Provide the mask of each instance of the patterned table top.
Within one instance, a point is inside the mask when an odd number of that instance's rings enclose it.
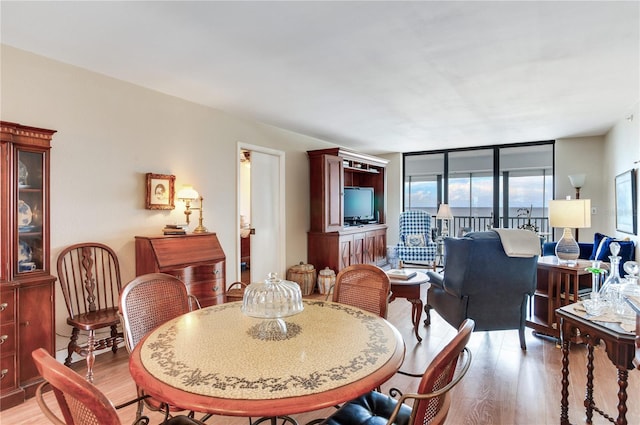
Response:
[[[303,313],[283,318],[286,334],[280,331],[281,323],[245,316],[241,311],[241,302],[226,303],[191,312],[168,322],[155,330],[139,344],[139,359],[145,370],[158,381],[178,390],[208,397],[237,400],[274,400],[313,395],[348,385],[389,367],[387,363],[392,363],[396,371],[400,366],[404,351],[402,340],[393,326],[379,317],[359,309],[341,304],[322,301],[305,301]],[[214,409],[211,413],[221,413]]]

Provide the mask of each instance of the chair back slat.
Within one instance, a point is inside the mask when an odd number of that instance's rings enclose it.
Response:
[[[62,414],[65,423],[69,425],[101,425],[108,424],[117,425],[121,423],[114,406],[98,388],[88,382],[75,372],[55,360],[46,350],[40,348],[33,351],[32,356],[39,372],[46,382],[51,385]],[[37,393],[37,401],[45,413],[49,410],[42,397],[42,388],[40,387]]]
[[[367,264],[359,264],[346,267],[339,272],[337,277],[332,299],[333,301],[357,307],[386,318],[390,285],[390,281],[384,270],[376,266]]]
[[[184,283],[174,276],[162,273],[151,273],[137,277],[125,286],[120,297],[119,308],[122,319],[125,336],[126,345],[129,351],[133,350],[140,340],[151,331],[165,322],[190,311],[189,297]]]
[[[417,391],[420,394],[434,393],[445,387],[453,381],[461,353],[463,352],[469,340],[475,325],[473,320],[467,319],[461,325],[456,336],[445,346],[431,362],[427,368],[422,378]],[[446,418],[446,414],[442,416],[441,411],[447,401],[446,399],[448,391],[440,395],[426,399],[418,399],[415,401],[413,414],[415,415],[413,425],[424,424],[431,424],[435,417]]]
[[[73,318],[81,314],[117,307],[118,299],[121,288],[120,268],[116,254],[112,249],[105,245],[97,243],[82,243],[70,246],[59,254],[57,263],[59,280],[70,317]]]

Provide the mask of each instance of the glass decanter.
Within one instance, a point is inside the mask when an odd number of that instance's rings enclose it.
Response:
[[[638,263],[634,261],[628,261],[624,264],[623,268],[626,273],[625,277],[629,283],[636,284],[636,285],[640,284],[638,279],[640,279],[638,275],[640,271],[640,267]]]
[[[620,288],[618,298],[618,304],[616,304],[615,309],[616,314],[630,320],[635,319],[635,313],[628,302],[627,304],[626,297],[630,296],[635,298],[640,299],[640,286],[638,282],[638,272],[639,270],[638,263],[634,261],[626,261],[623,268],[626,273],[624,281]]]
[[[609,257],[610,261],[610,272],[600,291],[601,298],[610,303],[613,310],[617,310],[621,302],[624,302],[621,297],[622,284],[626,282],[620,277],[619,266],[621,257],[618,254],[620,250],[620,246],[617,242],[613,242],[610,244],[610,248],[612,255]]]

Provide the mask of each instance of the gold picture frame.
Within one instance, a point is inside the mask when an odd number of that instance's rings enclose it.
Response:
[[[146,199],[145,208],[153,210],[170,210],[175,208],[174,200],[175,194],[175,175],[170,175],[147,173],[146,176]]]

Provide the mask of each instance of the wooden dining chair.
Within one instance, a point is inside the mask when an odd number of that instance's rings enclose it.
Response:
[[[390,292],[390,282],[388,277],[384,270],[374,265],[366,264],[358,264],[346,267],[339,272],[336,278],[336,282],[333,288],[333,292],[332,301],[354,306],[386,318]]]
[[[65,360],[65,365],[70,366],[73,353],[86,357],[87,369],[86,380],[93,382],[93,367],[95,360],[94,351],[110,347],[115,354],[119,345],[123,340],[123,333],[117,329],[120,322],[117,307],[118,299],[121,288],[120,266],[115,252],[109,247],[99,243],[90,242],[72,245],[62,250],[57,259],[57,272],[68,313],[67,323],[73,328],[68,347],[68,355]],[[110,328],[110,336],[96,340],[95,331],[104,328]],[[80,331],[89,332],[86,344],[78,344]]]
[[[417,392],[413,393],[402,394],[398,389],[391,388],[390,397],[375,390],[346,403],[327,419],[309,422],[329,425],[356,425],[368,423],[378,423],[420,425],[439,425],[445,423],[451,403],[451,389],[460,382],[468,370],[471,362],[471,352],[466,346],[476,323],[471,319],[467,319],[462,324],[453,339],[440,351],[421,375],[399,372],[408,376],[421,377]],[[406,401],[412,401],[412,405],[407,404]],[[400,399],[392,398],[399,395]]]
[[[122,320],[127,350],[131,352],[145,335],[167,321],[200,307],[197,298],[187,293],[186,285],[177,278],[171,275],[163,273],[151,273],[136,277],[124,287],[120,297],[119,310]],[[137,418],[142,417],[144,406],[153,411],[161,410],[165,411],[167,406],[161,401],[148,397],[144,397],[144,391],[137,386],[139,400],[136,414]],[[169,406],[169,410],[174,411],[183,409],[176,409]]]
[[[100,424],[118,425],[122,423],[117,413],[117,407],[95,386],[84,379],[70,368],[64,366],[53,358],[44,348],[38,348],[31,353],[40,375],[46,380],[36,388],[36,400],[44,415],[53,423],[57,425],[69,425]],[[44,389],[47,384],[51,386],[63,418],[58,417],[48,406],[44,397]],[[203,425],[200,421],[183,415],[172,417],[165,417],[164,425]],[[149,424],[149,417],[141,417],[136,419],[133,425]],[[118,407],[124,407],[129,404],[126,404]]]

